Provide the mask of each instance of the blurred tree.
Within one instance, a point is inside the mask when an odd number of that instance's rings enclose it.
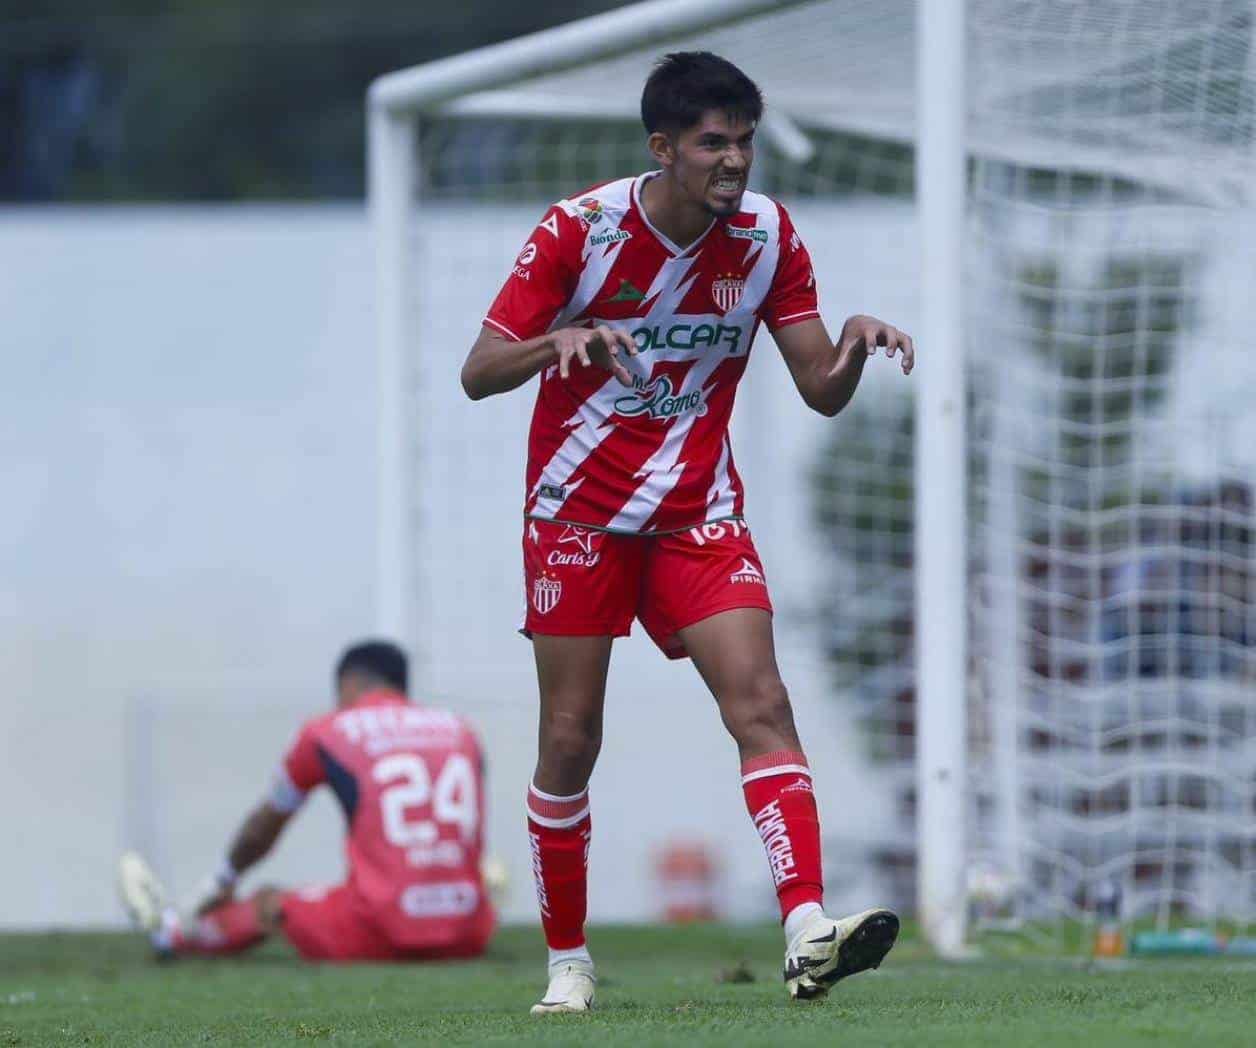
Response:
[[[550,0],[546,5],[520,5],[504,0],[462,0],[457,4],[415,3],[411,0],[366,0],[351,7],[340,0],[272,0],[264,5],[241,0],[114,0],[106,6],[81,0],[0,0],[0,197],[11,199],[226,199],[359,196],[364,189],[363,104],[365,88],[380,73],[477,47],[624,4],[624,0]]]

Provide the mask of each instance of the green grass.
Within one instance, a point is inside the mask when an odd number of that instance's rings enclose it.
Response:
[[[514,928],[502,931],[487,959],[473,963],[419,966],[309,967],[278,943],[242,960],[153,964],[137,937],[102,934],[0,935],[0,1048],[43,1045],[187,1045],[356,1044],[633,1045],[965,1045],[1250,1045],[1256,1042],[1256,964],[1208,958],[1146,962],[1096,970],[1041,958],[943,964],[931,958],[909,935],[891,954],[880,972],[849,979],[822,1004],[792,1004],[779,980],[780,936],[777,928],[604,928],[589,934],[601,976],[597,1011],[590,1016],[530,1017],[526,1011],[544,987],[539,931]],[[721,982],[720,972],[746,960],[754,982]]]

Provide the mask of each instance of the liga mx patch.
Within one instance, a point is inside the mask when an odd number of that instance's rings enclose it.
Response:
[[[731,273],[719,277],[712,282],[712,295],[716,304],[722,312],[726,313],[734,309],[741,299],[745,285],[745,279],[734,277]]]
[[[535,579],[533,587],[533,605],[537,612],[542,615],[546,614],[554,608],[560,600],[562,591],[562,584],[560,580],[541,575]]]

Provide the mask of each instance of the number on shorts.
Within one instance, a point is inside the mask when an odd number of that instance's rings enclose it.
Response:
[[[725,537],[730,531],[734,538],[739,538],[743,532],[748,532],[748,528],[743,521],[734,518],[724,522],[709,523],[698,527],[691,528],[689,532],[697,545],[702,546],[708,541],[717,541]]]

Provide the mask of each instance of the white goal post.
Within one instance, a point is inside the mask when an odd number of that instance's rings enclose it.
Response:
[[[824,427],[801,418],[760,349],[739,395],[733,437],[777,610],[779,643],[798,642],[788,682],[804,721],[841,708],[826,729],[858,785],[834,780],[825,796],[860,787],[877,818],[846,818],[826,862],[857,854],[879,887],[910,869],[921,927],[940,954],[959,956],[973,927],[1038,931],[1093,923],[1097,899],[1118,897],[1123,920],[1247,926],[1256,910],[1256,707],[1246,695],[1256,674],[1256,430],[1245,421],[1256,378],[1245,281],[1256,264],[1253,2],[1246,0],[653,0],[377,79],[368,95],[370,217],[376,252],[380,402],[377,627],[416,649],[435,692],[496,712],[508,748],[530,727],[499,695],[517,692],[528,667],[501,627],[518,584],[511,560],[484,554],[488,532],[475,521],[514,514],[523,451],[502,451],[526,426],[526,395],[466,411],[455,369],[508,262],[549,200],[643,164],[635,96],[654,55],[699,46],[730,56],[765,88],[758,187],[788,203],[813,254],[826,318],[871,311],[909,328],[920,350],[916,374],[895,386],[871,363],[853,405]],[[828,878],[862,900],[857,862]],[[1224,361],[1224,380],[1210,374],[1201,346]],[[654,692],[674,687],[662,675],[640,683]]]

